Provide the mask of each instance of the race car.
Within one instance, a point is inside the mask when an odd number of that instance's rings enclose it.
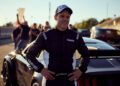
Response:
[[[88,66],[88,69],[84,75],[77,81],[78,85],[76,86],[120,86],[120,81],[119,83],[120,77],[120,50],[116,48],[113,47],[105,42],[95,39],[94,39],[83,37],[84,41],[88,48],[90,53],[90,62]],[[33,42],[29,44],[21,53],[17,54],[13,51],[4,57],[3,66],[1,73],[1,76],[3,79],[5,86],[42,86],[42,80],[43,76],[39,73],[35,71],[34,70],[30,65],[26,59],[26,52],[29,48],[34,42]],[[46,51],[42,51],[42,53],[38,56],[37,60],[40,62],[45,66],[45,60],[47,60],[47,59],[43,57],[47,57],[47,55],[48,55]],[[79,66],[81,61],[81,56],[77,51],[74,55],[76,59],[76,66]]]

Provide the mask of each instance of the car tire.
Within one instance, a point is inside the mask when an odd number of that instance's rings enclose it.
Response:
[[[40,83],[35,80],[33,80],[31,86],[42,86],[39,84]]]
[[[4,67],[4,72],[3,76],[4,86],[18,86],[17,82],[15,78],[15,71],[13,65],[13,63],[8,61],[4,59],[3,65]]]

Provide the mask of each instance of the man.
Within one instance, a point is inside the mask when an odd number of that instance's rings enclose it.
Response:
[[[14,47],[16,50],[17,46],[17,45],[20,39],[21,34],[20,21],[19,23],[18,13],[16,16],[17,20],[16,23],[16,27],[13,31],[12,35],[12,39],[14,42]]]
[[[46,21],[45,24],[44,28],[44,32],[48,31],[51,27],[48,21]]]
[[[43,28],[42,24],[39,24],[38,28],[40,32],[43,32],[44,31]]]
[[[23,18],[24,22],[22,24],[19,19],[19,15],[17,13],[17,22],[18,24],[20,29],[19,40],[17,44],[16,51],[16,53],[21,53],[21,52],[26,46],[29,41],[29,33],[30,29],[28,25],[28,23],[29,22],[25,21],[25,17],[23,15]]]
[[[12,35],[12,39],[14,42],[14,48],[16,49],[18,42],[19,42],[21,29],[18,27],[16,27],[13,31]]]
[[[69,29],[74,30],[72,31],[77,31],[77,29],[71,24],[69,24]]]
[[[17,45],[16,52],[17,53],[19,53],[25,48],[29,41],[29,33],[30,29],[26,20],[24,23],[20,24],[19,28],[21,29],[20,39]]]
[[[40,32],[38,28],[37,29],[37,25],[38,24],[34,23],[29,33],[30,36],[29,41],[31,42],[35,40]]]
[[[72,11],[68,6],[64,5],[59,5],[57,9],[54,17],[57,23],[56,26],[56,28],[43,33],[39,35],[36,41],[35,42],[29,49],[26,56],[28,61],[35,70],[35,71],[39,72],[43,75],[46,80],[45,86],[75,86],[75,81],[87,70],[87,66],[89,62],[89,55],[87,47],[86,47],[84,42],[82,38],[79,34],[72,30],[68,29],[69,21],[70,21],[70,17],[72,13]],[[37,61],[35,57],[37,57],[37,56],[43,50],[45,50],[49,53],[48,64],[46,69],[42,64]],[[73,66],[73,54],[74,54],[76,50],[78,50],[82,57],[81,67],[74,69]]]

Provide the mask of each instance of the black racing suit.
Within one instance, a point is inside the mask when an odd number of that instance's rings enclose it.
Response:
[[[57,29],[53,29],[41,34],[40,34],[33,45],[29,48],[26,56],[28,60],[33,67],[37,72],[41,72],[41,71],[44,67],[43,65],[36,60],[37,55],[40,54],[41,50],[47,50],[45,51],[49,52],[49,62],[48,69],[51,71],[55,72],[56,74],[61,73],[65,73],[69,74],[69,73],[73,72],[72,61],[73,63],[73,55],[75,52],[75,50],[78,50],[80,54],[81,54],[83,58],[81,64],[82,65],[78,68],[84,73],[87,69],[87,68],[89,61],[89,55],[88,50],[81,36],[76,32],[68,29],[64,31],[61,31]],[[68,78],[63,77],[59,78],[57,76],[55,80],[47,80],[46,85],[47,86],[75,86],[74,83],[74,81],[72,82],[69,81]]]

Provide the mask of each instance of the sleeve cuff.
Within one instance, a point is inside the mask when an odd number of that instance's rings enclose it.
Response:
[[[82,73],[85,73],[87,69],[88,68],[83,68],[82,66],[80,67],[79,68]]]

